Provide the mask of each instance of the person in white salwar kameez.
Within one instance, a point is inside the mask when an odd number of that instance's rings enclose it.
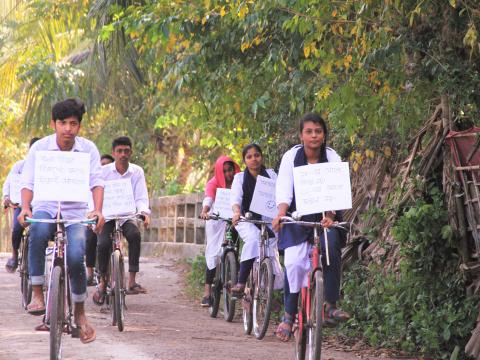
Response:
[[[278,177],[272,169],[266,169],[263,164],[263,158],[261,148],[256,144],[250,144],[245,146],[242,152],[242,156],[246,167],[245,171],[235,175],[232,185],[231,196],[231,201],[233,212],[232,222],[240,237],[243,241],[239,274],[238,279],[238,283],[232,288],[232,292],[240,296],[244,291],[246,282],[255,260],[259,255],[260,227],[254,224],[246,222],[239,222],[240,216],[244,216],[247,211],[251,212],[253,219],[258,220],[271,221],[272,219],[264,217],[249,210],[255,188],[257,176],[261,175],[274,180]],[[273,231],[269,227],[269,246],[267,255],[271,258],[277,285],[283,286],[283,272],[279,260],[276,237]]]
[[[220,261],[222,249],[222,244],[225,232],[225,221],[207,220],[205,226],[206,247],[205,251],[206,269],[204,291],[204,295],[201,301],[202,307],[209,307],[211,304],[211,289],[215,274],[216,267]],[[215,166],[215,175],[207,183],[205,190],[205,197],[202,206],[201,218],[206,219],[213,208],[217,188],[231,188],[234,175],[240,171],[239,166],[229,156],[222,156],[217,159]]]

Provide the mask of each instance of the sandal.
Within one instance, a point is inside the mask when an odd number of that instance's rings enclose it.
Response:
[[[31,314],[32,315],[36,315],[36,316],[45,314],[46,309],[45,306],[32,301],[31,303],[27,305],[27,313]]]
[[[9,258],[5,266],[6,271],[10,273],[14,273],[18,266],[18,260],[14,258]]]
[[[344,322],[350,319],[350,315],[346,312],[336,308],[332,307],[328,307],[326,310],[325,315],[325,322],[331,325],[336,325],[341,322]]]
[[[288,342],[290,339],[292,335],[293,320],[292,317],[284,315],[282,319],[282,321],[278,326],[275,332],[275,336],[280,340],[284,342]]]
[[[146,294],[147,292],[147,290],[139,284],[137,283],[127,289],[126,294],[131,295],[142,294]]]
[[[77,330],[78,328],[79,332],[80,341],[85,344],[94,341],[96,338],[96,333],[95,329],[89,324],[87,323],[83,325],[77,325]],[[87,334],[90,333],[90,335]]]
[[[95,304],[100,306],[104,304],[106,295],[106,292],[101,290],[100,289],[97,285],[97,288],[95,292],[92,297],[92,299]]]

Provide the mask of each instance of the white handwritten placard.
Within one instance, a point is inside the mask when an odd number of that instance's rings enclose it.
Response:
[[[328,162],[296,167],[294,169],[294,177],[295,197],[297,210],[301,215],[305,215],[323,212],[324,211],[349,209],[352,207],[351,188],[348,162]]]
[[[34,201],[49,201],[88,202],[90,189],[89,190],[90,167],[90,154],[86,153],[65,151],[36,151],[35,156],[34,198]]]
[[[259,175],[258,175],[251,203],[249,210],[264,216],[272,219],[276,217],[278,213],[275,200],[275,187],[276,181],[272,179]]]
[[[111,180],[105,181],[104,193],[103,210],[102,212],[105,217],[111,217],[117,215],[122,215],[133,214],[136,212],[136,208],[131,181],[130,179],[119,179],[117,180]]]
[[[9,189],[10,199],[12,203],[16,204],[20,204],[21,202],[21,174],[10,174],[9,177]]]
[[[213,212],[224,218],[232,218],[233,214],[232,208],[230,200],[230,189],[217,188],[216,193]]]

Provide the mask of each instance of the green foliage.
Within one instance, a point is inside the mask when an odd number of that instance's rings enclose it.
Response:
[[[394,238],[398,241],[401,261],[398,271],[386,270],[378,264],[371,264],[367,267],[359,265],[349,270],[344,277],[344,307],[355,314],[345,327],[345,331],[360,334],[373,346],[398,348],[411,353],[418,353],[434,358],[445,359],[464,348],[475,321],[475,303],[479,300],[466,296],[464,280],[458,270],[459,260],[454,243],[455,239],[448,224],[446,211],[443,206],[441,192],[436,188],[431,188],[427,195],[429,202],[420,199],[398,219],[393,230]]]
[[[196,299],[200,298],[203,293],[203,289],[204,285],[205,277],[206,262],[204,254],[199,254],[193,260],[188,258],[187,263],[189,267],[187,277],[187,292],[189,296]]]

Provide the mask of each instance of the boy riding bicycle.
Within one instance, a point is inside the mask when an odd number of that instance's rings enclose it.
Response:
[[[94,210],[87,214],[88,218],[98,218],[95,231],[101,231],[104,221],[102,214],[103,192],[103,181],[101,176],[100,157],[98,150],[94,143],[84,138],[77,136],[80,130],[82,117],[85,112],[84,104],[80,101],[75,99],[68,99],[55,104],[52,109],[51,127],[55,130],[55,134],[47,136],[36,142],[29,151],[22,173],[21,184],[22,209],[18,217],[20,223],[26,227],[25,217],[31,217],[38,219],[55,219],[58,212],[58,203],[54,201],[32,201],[34,196],[35,162],[35,152],[40,151],[69,151],[86,153],[90,154],[90,163],[89,186],[92,192],[94,206]],[[80,338],[83,343],[92,342],[96,337],[95,329],[88,323],[85,313],[84,302],[87,297],[86,286],[86,277],[84,260],[86,236],[86,226],[78,224],[73,224],[66,227],[66,233],[69,240],[67,247],[67,257],[71,287],[72,299],[74,303],[74,314],[75,322],[80,330]],[[56,229],[55,224],[36,223],[31,225],[29,241],[29,272],[33,290],[32,299],[26,310],[32,315],[42,315],[45,311],[45,304],[43,292],[45,257],[45,249],[49,240],[53,235]],[[61,202],[60,206],[62,219],[71,219],[84,218],[87,211],[87,203],[79,202]],[[33,204],[34,214],[30,209]]]
[[[113,140],[112,145],[112,155],[115,160],[114,163],[109,164],[102,167],[102,176],[105,181],[123,179],[130,179],[137,212],[145,216],[144,226],[148,227],[150,219],[149,198],[143,169],[139,166],[129,162],[132,155],[132,143],[129,137],[123,136]],[[146,288],[136,282],[136,275],[139,270],[139,263],[141,243],[141,234],[135,222],[131,220],[125,222],[121,225],[123,233],[128,243],[129,257],[129,276],[127,294],[143,294],[147,292]],[[101,277],[97,290],[94,295],[93,300],[98,305],[103,304],[105,296],[105,278],[107,273],[111,247],[111,241],[110,237],[115,225],[115,221],[106,221],[103,231],[98,234],[97,253],[99,270]]]

